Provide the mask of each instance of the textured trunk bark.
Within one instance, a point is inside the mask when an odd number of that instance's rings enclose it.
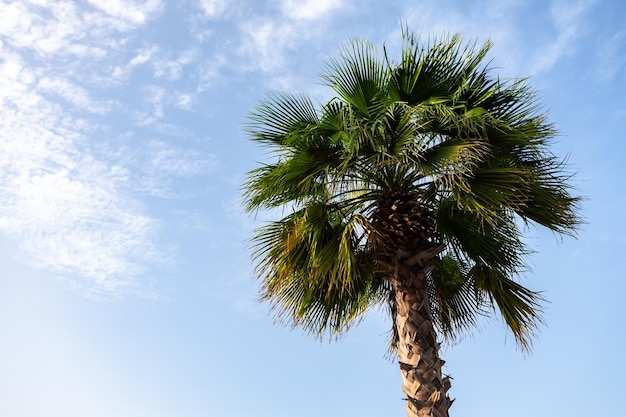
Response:
[[[430,307],[427,290],[422,285],[419,289],[419,280],[410,280],[411,285],[403,285],[405,280],[399,279],[400,285],[395,291],[396,327],[398,336],[397,347],[402,379],[403,390],[407,398],[407,416],[412,417],[449,417],[448,411],[452,403],[446,392],[450,389],[450,379],[442,375],[442,369],[444,362],[439,356],[439,346],[431,318]]]
[[[450,378],[442,376],[442,368],[444,361],[439,358],[439,346],[432,319],[427,277],[430,271],[437,261],[443,246],[439,244],[429,210],[420,204],[419,196],[413,193],[395,193],[381,199],[373,215],[372,224],[376,263],[379,271],[391,285],[393,292],[390,302],[395,315],[396,344],[403,384],[403,390],[406,396],[408,417],[449,417],[448,411],[452,403],[447,394],[450,387]]]

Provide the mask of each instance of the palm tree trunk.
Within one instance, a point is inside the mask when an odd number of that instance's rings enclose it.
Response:
[[[395,321],[395,339],[403,384],[403,390],[406,396],[408,417],[449,417],[448,411],[452,403],[447,393],[450,388],[450,378],[442,375],[444,361],[439,358],[439,346],[432,319],[427,278],[430,271],[436,263],[443,246],[439,244],[430,213],[427,208],[422,206],[418,195],[396,193],[380,199],[373,215],[371,226],[374,234],[374,255],[378,270],[390,284],[393,290],[390,302]]]
[[[415,279],[405,280],[400,279],[400,284],[395,289],[396,328],[398,337],[397,342],[397,352],[401,371],[403,388],[407,401],[407,417],[449,417],[448,411],[452,403],[446,392],[450,389],[450,378],[442,375],[442,369],[444,362],[439,356],[439,346],[431,317],[428,291],[419,283],[424,281]]]

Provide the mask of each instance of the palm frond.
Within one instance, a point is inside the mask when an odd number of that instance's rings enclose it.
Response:
[[[477,49],[475,44],[470,44],[463,46],[461,36],[457,34],[450,36],[436,36],[429,39],[426,43],[422,43],[420,38],[405,30],[403,34],[403,41],[402,56],[399,64],[395,65],[388,59],[389,64],[393,69],[391,74],[390,91],[391,96],[412,105],[430,101],[434,98],[447,100],[453,97],[453,93],[461,86],[465,84],[465,80],[473,75],[479,69],[491,46],[491,42],[487,42]]]
[[[372,44],[363,40],[355,39],[343,46],[338,59],[330,59],[327,63],[326,71],[322,76],[322,80],[339,94],[340,99],[349,104],[354,110],[366,117],[379,110],[379,100],[384,92],[383,87],[386,83],[387,72],[383,63]]]
[[[520,238],[514,218],[506,212],[493,210],[485,211],[473,211],[460,206],[452,199],[440,203],[433,214],[437,229],[441,237],[451,250],[461,259],[465,258],[477,262],[483,263],[494,269],[506,274],[515,274],[523,267],[523,258],[527,253],[526,247]]]
[[[514,334],[516,340],[523,350],[530,350],[537,326],[542,322],[542,304],[545,300],[540,293],[532,291],[515,282],[499,271],[482,264],[476,264],[469,273],[478,288],[488,296],[494,306],[497,307],[504,321]]]
[[[348,329],[372,303],[381,302],[384,284],[373,272],[372,260],[362,242],[364,229],[361,224],[363,220],[359,215],[345,219],[335,206],[320,203],[311,205],[277,222],[271,223],[259,230],[255,240],[254,255],[257,260],[257,274],[262,280],[262,299],[269,300],[280,321],[300,326],[314,334],[338,334]]]
[[[249,118],[250,122],[246,125],[246,129],[252,139],[265,145],[275,147],[285,145],[285,138],[295,129],[299,130],[310,125],[318,124],[319,120],[317,112],[312,102],[307,96],[300,94],[277,93],[261,101],[256,107],[254,111],[250,113]]]
[[[443,257],[429,276],[429,293],[432,315],[436,325],[446,339],[453,341],[464,332],[478,325],[478,318],[487,314],[486,308],[488,304],[483,292],[478,289],[472,276],[468,274],[469,269],[466,263],[449,254]]]

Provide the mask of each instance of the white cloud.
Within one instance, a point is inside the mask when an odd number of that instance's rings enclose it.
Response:
[[[108,150],[111,159],[117,161],[117,165],[128,170],[119,170],[124,176],[127,187],[136,192],[162,198],[187,198],[194,194],[203,192],[186,186],[181,181],[193,178],[201,178],[213,173],[219,168],[219,162],[216,155],[199,149],[175,147],[161,140],[142,141],[138,148],[126,146],[117,146]]]
[[[324,39],[336,37],[337,31],[326,30],[333,24],[338,14],[331,13],[347,6],[349,0],[325,0],[300,2],[283,0],[268,4],[257,4],[229,2],[226,8],[231,8],[227,16],[219,15],[223,20],[219,26],[220,30],[226,28],[220,39],[215,38],[216,27],[192,27],[192,34],[199,42],[211,47],[211,60],[202,59],[202,64],[197,66],[201,72],[201,77],[197,92],[201,92],[211,87],[227,65],[231,67],[231,71],[239,73],[253,71],[266,72],[268,84],[297,86],[294,78],[284,70],[301,51],[297,49],[307,47],[313,55],[321,52],[315,47],[321,46]],[[228,24],[232,24],[237,32],[231,35]],[[210,2],[210,12],[213,13],[214,2]],[[214,41],[209,45],[208,39]],[[197,54],[202,56],[203,51]]]
[[[24,94],[34,79],[33,72],[24,68],[20,58],[15,54],[5,53],[4,56],[0,55],[0,59],[4,58],[0,63],[0,104],[5,103],[17,102],[22,106],[27,105],[26,102],[30,100]]]
[[[332,11],[342,6],[344,1],[340,0],[307,0],[303,1],[293,0],[283,0],[281,3],[281,8],[284,15],[290,19],[297,20],[315,20],[323,17]]]
[[[128,63],[124,65],[117,65],[113,71],[112,78],[118,79],[124,76],[130,72],[134,68],[142,65],[148,62],[154,56],[157,51],[157,46],[153,46],[141,49]]]
[[[143,23],[154,14],[162,9],[163,5],[162,0],[148,0],[144,2],[137,2],[129,0],[88,0],[92,5],[113,17],[132,24],[141,24]]]
[[[284,63],[286,54],[289,49],[293,48],[295,43],[302,42],[311,33],[306,26],[283,20],[272,17],[255,17],[244,22],[239,26],[243,37],[243,42],[238,52],[247,58],[242,65],[247,65],[249,69],[259,69],[263,71],[270,72],[282,67]]]
[[[188,110],[191,109],[191,106],[193,98],[191,94],[179,94],[175,105],[180,108]]]
[[[114,38],[122,32],[127,31],[144,23],[162,9],[163,5],[161,0],[150,0],[143,2],[137,2],[117,0],[89,0],[95,9],[90,10],[78,7],[76,3],[71,1],[9,2],[0,2],[0,35],[3,35],[11,46],[33,50],[42,56],[87,56],[101,58],[106,57],[109,49],[118,46],[121,40]]]
[[[176,80],[180,78],[183,72],[184,67],[193,62],[196,56],[196,52],[191,50],[182,52],[179,57],[173,60],[165,59],[157,60],[154,62],[155,74],[156,77],[163,77],[172,80]]]
[[[33,48],[43,54],[55,53],[63,50],[63,48],[73,44],[75,33],[80,38],[80,28],[73,27],[71,22],[74,21],[76,25],[80,26],[80,19],[76,18],[77,11],[73,5],[68,3],[61,3],[49,6],[48,10],[53,17],[47,19],[36,13],[31,6],[21,2],[13,2],[9,3],[1,2],[0,7],[0,34],[6,36],[9,41],[19,47]]]
[[[160,52],[156,46],[143,47],[136,55],[125,64],[116,66],[113,71],[112,77],[116,79],[123,78],[135,68],[142,65],[151,65],[154,70],[154,76],[157,78],[164,78],[170,81],[174,81],[180,79],[184,73],[185,67],[194,62],[198,54],[196,50],[189,50],[181,52],[174,60],[166,56],[170,54]]]
[[[131,60],[129,64],[132,67],[143,64],[144,63],[148,61],[152,56],[156,50],[156,47],[151,47],[151,48],[143,50],[132,59]]]
[[[227,59],[222,55],[218,54],[203,62],[200,66],[200,77],[197,89],[198,92],[202,92],[207,90],[214,85],[220,74],[223,67],[227,65],[228,63]]]
[[[88,56],[101,58],[106,56],[106,49],[110,46],[111,40],[106,37],[120,29],[128,29],[129,25],[127,21],[109,16],[100,12],[87,12],[78,8],[75,3],[66,1],[53,1],[49,2],[40,2],[34,5],[22,2],[0,2],[0,35],[5,36],[9,44],[15,47],[34,50],[41,56]],[[85,40],[97,33],[100,42],[87,44]]]
[[[223,13],[226,8],[228,4],[228,0],[200,0],[200,6],[205,15],[210,18],[215,18],[219,16]]]
[[[135,118],[140,126],[150,125],[155,123],[164,117],[164,108],[166,99],[170,98],[166,91],[163,87],[156,85],[150,85],[143,88],[144,92],[143,96],[150,108],[147,112],[146,110],[140,111],[135,111]]]
[[[326,28],[330,25],[331,19],[321,19],[335,10],[344,7],[346,2],[342,0],[308,0],[304,1],[286,0],[281,0],[277,13],[270,13],[255,15],[239,20],[237,23],[242,39],[237,52],[245,58],[241,63],[243,70],[259,70],[271,73],[282,78],[286,78],[284,71],[278,71],[285,63],[290,51],[294,51],[302,45],[312,46],[308,42],[312,39],[322,40],[327,34]]]
[[[274,67],[282,65],[282,50],[284,46],[284,40],[278,34],[281,30],[277,28],[274,20],[257,18],[245,23],[242,27],[245,38],[243,47],[243,51],[247,54],[253,55],[253,62],[264,71]]]
[[[173,147],[162,141],[151,141],[147,143],[148,152],[144,151],[148,155],[149,169],[156,177],[187,177],[205,174],[212,172],[216,167],[216,159],[214,155],[192,149],[182,149],[177,147]]]
[[[64,79],[56,77],[41,77],[38,83],[38,88],[43,92],[48,92],[57,95],[71,103],[80,109],[93,113],[104,114],[110,109],[110,106],[97,102],[91,98],[87,90]]]

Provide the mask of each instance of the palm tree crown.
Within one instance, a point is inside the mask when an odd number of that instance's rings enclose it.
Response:
[[[560,234],[573,234],[577,224],[577,198],[571,196],[564,164],[547,149],[556,132],[540,109],[525,79],[505,82],[493,77],[484,61],[490,45],[463,44],[460,36],[434,38],[424,43],[406,30],[401,55],[396,62],[364,41],[356,40],[345,46],[337,59],[330,60],[322,80],[336,92],[336,97],[318,109],[306,95],[275,94],[259,104],[251,115],[248,130],[252,139],[273,151],[274,160],[250,172],[245,195],[248,210],[280,208],[288,210],[286,217],[261,227],[253,241],[258,276],[262,279],[262,298],[270,302],[280,319],[318,335],[337,335],[350,328],[372,305],[388,305],[394,322],[392,344],[400,350],[405,342],[398,320],[402,320],[403,299],[423,306],[421,317],[439,338],[450,339],[476,323],[477,317],[498,310],[522,347],[527,349],[541,311],[541,296],[513,280],[524,267],[524,255],[528,252],[519,230],[526,223],[542,225]],[[438,344],[431,336],[414,344],[433,344],[436,358]],[[417,400],[406,394],[417,411],[427,399]],[[429,394],[432,403],[441,402],[439,395]],[[440,412],[446,416],[449,404]]]

